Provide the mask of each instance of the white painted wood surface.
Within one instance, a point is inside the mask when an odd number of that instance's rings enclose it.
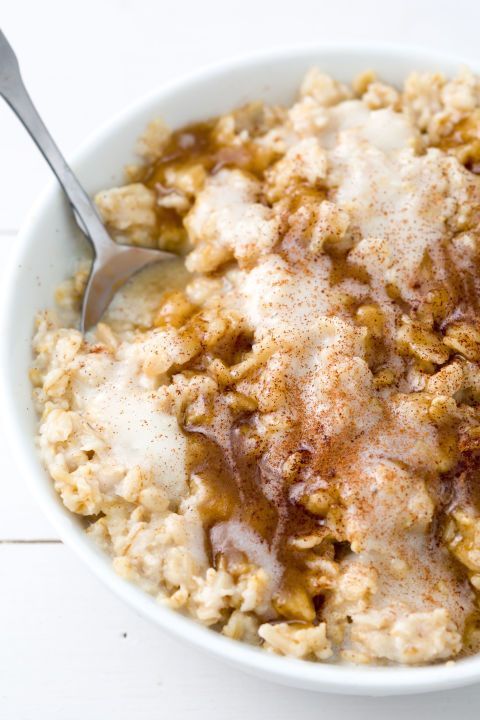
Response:
[[[420,717],[472,719],[480,715],[480,686],[426,696],[383,699],[362,699],[325,696],[282,688],[249,678],[165,636],[114,598],[60,542],[29,496],[0,431],[0,719],[5,720],[80,720],[177,718],[272,719],[332,717],[336,720]],[[396,4],[378,0],[297,0],[293,3],[254,0],[232,1],[185,0],[174,3],[159,0],[1,0],[0,23],[20,56],[25,80],[38,107],[67,155],[89,132],[127,104],[160,83],[201,64],[266,47],[325,41],[403,42],[457,53],[480,61],[480,7],[477,0],[405,0]],[[21,220],[49,173],[19,124],[4,105],[0,103],[0,268],[4,267]]]

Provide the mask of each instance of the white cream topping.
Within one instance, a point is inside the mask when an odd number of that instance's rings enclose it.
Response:
[[[186,470],[185,465],[186,439],[179,428],[176,418],[161,411],[155,391],[140,373],[136,358],[137,347],[126,344],[115,359],[103,354],[82,356],[82,368],[74,382],[75,407],[104,442],[105,446],[100,452],[104,459],[109,456],[116,464],[121,463],[126,469],[136,465],[153,472],[155,479],[171,499],[177,500],[186,492]]]
[[[196,203],[185,222],[191,241],[208,241],[215,249],[215,253],[221,253],[224,261],[233,256],[240,262],[247,260],[250,262],[271,249],[277,239],[278,223],[271,210],[257,200],[261,188],[260,183],[240,171],[224,169],[209,179],[201,195],[201,201]],[[187,268],[191,264],[192,256],[187,261]],[[206,265],[205,270],[211,269]]]
[[[335,182],[338,186],[335,196],[336,202],[348,212],[353,226],[360,231],[362,239],[350,254],[349,259],[365,266],[372,277],[395,284],[407,300],[412,296],[412,287],[426,251],[437,253],[439,242],[445,234],[445,222],[454,209],[452,201],[449,197],[448,166],[436,150],[430,150],[425,156],[417,157],[408,149],[388,155],[356,136],[345,134],[332,154],[332,161],[335,165]]]
[[[321,129],[318,135],[323,145],[328,148],[333,148],[347,131],[366,141],[374,147],[386,152],[398,149],[404,148],[412,138],[416,135],[416,131],[404,114],[397,113],[389,108],[373,111],[369,110],[360,100],[346,101],[326,110],[327,123],[325,127]]]
[[[270,255],[250,272],[239,278],[239,290],[244,303],[243,309],[250,324],[260,335],[268,331],[273,334],[298,333],[305,329],[308,317],[324,315],[331,303],[328,282],[328,273],[329,261],[319,263],[316,274],[309,277],[303,273],[292,272],[286,261],[277,255]]]

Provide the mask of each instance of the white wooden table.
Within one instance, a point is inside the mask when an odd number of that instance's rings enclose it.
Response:
[[[111,595],[60,541],[31,499],[16,468],[0,430],[0,719],[5,720],[142,720],[158,718],[202,718],[282,720],[294,717],[304,720],[320,717],[387,719],[434,717],[467,720],[480,717],[480,686],[432,695],[392,699],[344,698],[289,690],[244,676],[164,635]],[[379,0],[297,0],[293,3],[254,0],[165,2],[161,0],[2,0],[0,23],[20,56],[25,79],[49,127],[67,154],[95,127],[132,100],[162,82],[201,64],[268,46],[327,41],[402,42],[444,50],[479,59],[480,6],[477,0],[404,0],[395,4]],[[27,136],[6,107],[0,103],[0,268],[5,262],[24,214],[49,174]]]

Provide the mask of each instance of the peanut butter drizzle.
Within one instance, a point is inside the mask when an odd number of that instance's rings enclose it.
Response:
[[[324,592],[315,593],[308,585],[305,574],[307,570],[305,553],[292,547],[291,539],[324,531],[336,556],[348,552],[349,544],[345,542],[341,518],[335,528],[331,527],[332,516],[339,519],[346,502],[361,516],[368,517],[373,510],[361,489],[362,477],[352,477],[350,469],[358,466],[358,459],[367,439],[362,431],[356,435],[346,432],[333,440],[323,433],[321,426],[306,417],[301,401],[297,398],[301,420],[282,442],[270,459],[265,448],[252,456],[244,441],[255,422],[254,413],[230,419],[230,429],[226,436],[213,434],[209,426],[184,427],[190,437],[189,472],[202,478],[208,489],[200,509],[208,539],[211,561],[214,566],[221,559],[236,564],[242,555],[234,545],[222,549],[221,558],[210,543],[210,533],[217,523],[233,519],[250,528],[264,540],[283,567],[283,573],[274,598],[274,606],[281,616],[291,619],[312,621],[316,616],[321,618],[321,602]],[[458,476],[465,463],[459,459],[454,471],[442,477],[425,467],[417,467],[415,474],[426,482],[437,509],[437,519],[427,531],[426,548],[432,560],[441,552],[445,569],[458,582],[458,590],[452,586],[461,603],[467,581],[464,569],[441,545],[443,510],[453,503],[452,478]],[[303,495],[308,495],[312,486],[325,488],[332,498],[329,510],[330,520],[308,511],[300,502],[301,498],[290,493],[294,485],[303,486]],[[282,598],[302,587],[313,600],[312,611],[301,616],[282,607]],[[292,482],[282,476],[281,460],[294,452],[301,452],[301,466]],[[415,572],[423,574],[423,585],[435,584],[435,573],[430,574],[429,557],[424,557]],[[463,493],[471,499],[478,494],[471,474],[463,484]],[[387,413],[382,419],[376,432],[385,432],[391,424]],[[393,437],[390,452],[386,452],[385,459],[397,456],[395,442]],[[478,478],[478,457],[469,461],[474,475]],[[444,428],[441,432],[446,442],[452,442],[451,431]],[[433,602],[428,593],[422,598],[426,602]],[[387,530],[383,541],[388,545],[389,537]]]
[[[309,513],[303,506],[289,499],[289,485],[282,480],[280,468],[273,468],[262,461],[263,454],[252,454],[247,447],[249,432],[254,423],[254,416],[245,415],[231,419],[230,429],[225,436],[215,438],[208,426],[184,427],[191,438],[188,459],[188,470],[191,477],[199,476],[208,488],[200,508],[207,536],[211,561],[214,567],[221,559],[234,564],[242,558],[234,544],[222,549],[221,558],[210,542],[210,532],[217,523],[227,520],[235,520],[254,531],[265,543],[283,567],[283,574],[276,593],[277,601],[281,603],[282,594],[290,589],[303,586],[305,581],[302,573],[305,569],[302,553],[295,550],[289,543],[289,539],[296,535],[308,535],[322,526],[322,519]],[[295,448],[295,434],[286,443]]]
[[[251,141],[235,147],[220,144],[216,132],[218,119],[214,118],[206,121],[189,124],[172,133],[161,156],[156,162],[140,167],[136,179],[161,196],[170,192],[166,178],[166,170],[183,170],[199,165],[209,174],[213,174],[225,167],[234,167],[239,168],[261,179],[266,168],[278,158],[274,154],[260,151],[262,150]],[[188,238],[184,228],[182,215],[174,209],[157,206],[155,210],[156,216],[156,234],[159,239],[159,244],[162,249],[185,253],[188,249]],[[249,105],[235,113],[238,123],[238,114],[243,112],[248,113]]]
[[[274,449],[262,447],[252,451],[248,444],[249,435],[255,428],[256,412],[235,415],[228,410],[222,432],[214,431],[210,425],[183,425],[190,440],[188,454],[188,473],[204,486],[205,491],[200,509],[209,543],[211,530],[219,523],[234,519],[250,528],[266,543],[283,567],[283,574],[276,595],[274,606],[283,617],[310,621],[321,614],[321,591],[316,597],[310,586],[307,594],[315,596],[311,611],[300,617],[282,606],[282,594],[305,585],[305,554],[291,546],[291,539],[321,531],[328,535],[334,552],[340,554],[348,552],[341,521],[333,528],[322,515],[309,512],[301,502],[301,496],[292,494],[292,483],[282,475],[282,463],[293,453],[300,453],[302,460],[293,482],[304,487],[304,494],[308,494],[310,487],[324,487],[332,496],[330,515],[338,519],[341,515],[342,504],[351,503],[359,514],[368,516],[371,509],[361,490],[362,477],[354,479],[350,469],[358,465],[366,440],[363,433],[353,434],[349,429],[333,439],[324,433],[321,424],[309,417],[298,387],[289,387],[289,401],[296,409],[298,424]],[[277,158],[263,156],[250,143],[238,148],[219,145],[216,134],[217,120],[187,126],[173,133],[161,159],[145,169],[142,182],[159,193],[165,191],[165,170],[199,164],[210,174],[228,165],[240,168],[262,179],[265,170]],[[425,311],[431,291],[444,290],[450,299],[451,311],[444,320],[434,319],[434,329],[441,332],[451,320],[471,318],[477,313],[480,294],[480,273],[456,273],[444,246],[443,275],[436,277],[436,265],[429,256],[425,256],[426,280],[419,276],[414,287],[417,299],[408,301],[391,292],[392,313],[398,318],[404,312],[414,319]],[[425,481],[436,506],[437,519],[428,530],[427,546],[432,557],[441,551],[445,556],[445,564],[462,587],[466,584],[465,570],[441,548],[442,512],[457,502],[451,489],[460,477],[463,496],[480,508],[477,486],[479,463],[476,451],[468,456],[468,469],[464,457],[459,457],[453,471],[442,475],[422,466],[414,468],[418,478]],[[349,262],[345,254],[331,256],[330,282],[335,285],[349,278],[363,284],[366,292],[362,302],[376,302],[367,271]],[[305,240],[286,233],[276,251],[292,266],[301,265],[309,272],[304,256]],[[373,338],[366,358],[373,373],[382,366],[395,351],[392,341],[384,338]],[[159,224],[181,226],[182,218],[174,211],[160,210]],[[455,445],[458,439],[456,431],[449,427],[439,428],[439,444]],[[379,400],[382,406],[382,418],[372,435],[393,427],[386,402]],[[241,558],[238,549],[232,546],[222,549],[222,557],[233,564]],[[319,202],[326,197],[324,191],[304,189],[310,202]],[[388,392],[392,394],[397,391],[411,364],[405,360],[403,371]],[[286,214],[301,206],[303,195],[298,193],[291,199]],[[359,302],[352,301],[351,307],[343,310],[350,319],[354,318]],[[210,544],[210,559],[214,566],[220,559],[217,549]],[[392,434],[391,456],[395,457],[395,438]],[[346,495],[341,481],[346,476],[348,486]],[[428,558],[421,569],[428,575]],[[235,361],[233,357],[222,357],[227,363]],[[190,369],[202,371],[193,362]]]
[[[291,547],[290,539],[321,531],[328,535],[335,553],[345,553],[347,546],[341,521],[333,530],[324,517],[310,513],[299,501],[299,495],[293,500],[291,495],[292,483],[282,477],[282,462],[294,452],[301,452],[301,464],[293,484],[303,484],[305,496],[320,483],[333,497],[329,513],[339,518],[346,502],[354,506],[359,514],[367,516],[372,510],[361,491],[362,478],[353,478],[350,471],[360,463],[359,457],[366,444],[375,444],[375,434],[396,429],[389,415],[388,406],[382,401],[382,420],[367,438],[363,432],[353,434],[349,429],[333,439],[324,433],[321,423],[309,417],[303,403],[299,387],[292,385],[287,394],[297,410],[298,422],[269,459],[265,448],[253,455],[247,450],[245,440],[255,423],[255,413],[228,419],[229,432],[215,435],[208,426],[184,427],[188,433],[195,436],[195,452],[190,455],[189,471],[193,474],[202,474],[214,499],[201,507],[207,533],[219,522],[234,518],[249,527],[265,540],[283,567],[283,575],[276,594],[274,605],[285,618],[310,621],[316,616],[321,618],[321,600],[323,592],[314,597],[312,614],[301,617],[282,608],[282,597],[293,589],[306,588],[305,554]],[[460,456],[453,471],[442,476],[418,463],[412,446],[411,460],[417,479],[425,481],[436,507],[437,519],[427,531],[427,551],[432,560],[441,553],[445,569],[458,584],[458,592],[453,585],[452,592],[458,594],[460,604],[467,582],[464,568],[441,546],[441,519],[443,511],[452,503],[452,482],[463,468],[464,462]],[[385,340],[373,341],[370,351],[370,367],[374,370],[382,365],[393,350]],[[446,426],[438,428],[439,445],[456,446],[458,438],[456,430]],[[332,270],[355,276],[355,271],[344,258],[332,259]],[[434,574],[429,579],[429,560],[426,556],[417,572],[422,572],[424,585],[435,583]],[[288,242],[281,253],[294,265],[303,262]],[[469,472],[478,477],[479,464],[477,455],[470,455]],[[396,437],[392,434],[390,447],[384,459],[396,458]],[[227,560],[238,561],[238,551],[233,546],[227,550]],[[471,498],[479,494],[469,480],[467,496]],[[211,560],[216,563],[215,548],[211,548]],[[427,591],[423,601],[433,602]],[[389,542],[388,533],[385,533],[384,544]],[[219,512],[218,498],[222,498]],[[410,313],[417,311],[410,307]]]
[[[140,181],[152,189],[165,186],[165,172],[167,168],[175,168],[188,167],[199,164],[209,173],[214,173],[225,167],[233,166],[249,172],[262,179],[265,169],[278,158],[270,153],[263,153],[253,142],[248,141],[239,146],[223,145],[219,140],[217,132],[218,124],[218,117],[206,121],[189,124],[172,133],[161,157],[156,163],[145,166]],[[252,104],[233,113],[237,123],[239,114],[243,112],[247,113]],[[254,126],[253,133],[257,130]]]

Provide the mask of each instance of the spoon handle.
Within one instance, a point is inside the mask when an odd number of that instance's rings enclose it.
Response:
[[[95,249],[97,255],[108,254],[113,242],[109,236],[101,220],[93,203],[63,157],[35,107],[23,83],[17,58],[6,38],[0,29],[0,94],[5,100],[23,124],[55,174],[67,197],[74,211],[77,222]]]

